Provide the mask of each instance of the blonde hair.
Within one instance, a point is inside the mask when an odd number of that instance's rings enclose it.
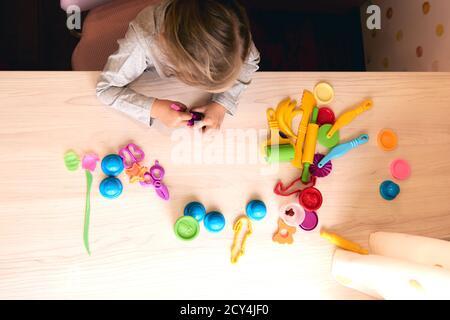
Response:
[[[244,8],[235,0],[168,0],[163,5],[161,21],[161,38],[160,45],[163,52],[171,65],[171,72],[181,81],[189,85],[201,88],[210,91],[219,91],[229,86],[238,78],[240,70],[250,51],[251,36],[248,18]]]

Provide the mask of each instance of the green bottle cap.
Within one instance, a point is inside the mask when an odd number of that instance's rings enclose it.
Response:
[[[331,130],[332,126],[331,124],[325,124],[320,127],[318,134],[318,142],[323,146],[328,148],[332,148],[339,144],[340,136],[339,131],[338,131],[330,138],[327,137],[328,132]]]
[[[199,224],[197,220],[191,216],[181,216],[176,222],[174,228],[175,233],[178,238],[185,241],[189,241],[194,239],[198,236],[200,229],[200,228]]]

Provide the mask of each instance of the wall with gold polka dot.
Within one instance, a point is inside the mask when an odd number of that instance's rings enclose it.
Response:
[[[366,67],[368,71],[450,71],[450,0],[371,0],[361,7],[361,11]],[[381,9],[381,30],[368,30],[367,25],[368,16],[367,11],[368,5],[378,5]]]

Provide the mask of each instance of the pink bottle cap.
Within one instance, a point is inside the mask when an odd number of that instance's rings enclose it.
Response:
[[[409,164],[406,160],[400,159],[396,159],[391,163],[390,168],[392,176],[396,179],[401,180],[406,180],[410,177],[411,173],[411,168]]]

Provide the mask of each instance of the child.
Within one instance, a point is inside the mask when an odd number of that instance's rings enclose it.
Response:
[[[160,5],[147,7],[131,23],[124,39],[119,40],[119,50],[110,56],[97,85],[97,96],[103,103],[123,112],[135,119],[151,126],[155,118],[170,127],[185,126],[192,117],[185,106],[176,101],[162,100],[135,92],[127,86],[136,79],[145,71],[156,73],[160,78],[176,77],[186,84],[200,88],[213,94],[211,103],[189,110],[204,113],[204,129],[219,129],[226,113],[234,114],[241,94],[250,83],[253,75],[258,69],[259,53],[252,41],[248,19],[244,8],[235,0],[165,0]],[[170,108],[173,103],[183,106],[181,112]]]

